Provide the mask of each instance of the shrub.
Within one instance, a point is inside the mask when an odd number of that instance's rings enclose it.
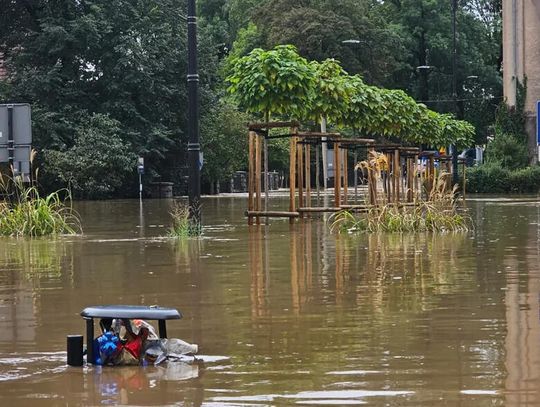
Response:
[[[95,114],[84,120],[76,130],[74,145],[62,151],[52,150],[44,150],[44,168],[46,177],[56,178],[61,185],[70,184],[75,197],[88,199],[105,198],[113,196],[123,185],[130,174],[134,172],[136,157],[130,150],[128,144],[124,143],[120,136],[119,123],[105,115]]]
[[[488,163],[492,163],[505,168],[512,169],[522,168],[528,166],[528,152],[526,143],[519,139],[515,136],[510,134],[502,134],[496,136],[488,145],[486,151],[486,159]]]
[[[468,169],[466,175],[467,192],[478,193],[536,193],[540,191],[540,166],[534,166],[513,170],[506,169],[495,163],[489,163],[484,165]]]
[[[467,192],[480,193],[504,193],[509,191],[510,171],[494,163],[491,163],[467,169],[466,175],[466,188]]]

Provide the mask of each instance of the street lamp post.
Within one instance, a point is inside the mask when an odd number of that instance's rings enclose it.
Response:
[[[360,62],[360,45],[362,44],[370,46],[368,42],[364,40],[353,39],[349,39],[347,40],[343,40],[342,43],[343,44],[351,45],[357,47],[358,53],[357,58],[358,56],[358,62]],[[355,149],[354,158],[354,180],[355,196],[355,200],[357,196],[358,170],[356,166],[357,162],[357,153]],[[370,68],[372,64],[372,59],[371,48],[370,50]],[[347,154],[346,150],[344,150],[344,154]]]
[[[187,75],[188,91],[188,151],[189,173],[188,195],[189,197],[189,212],[192,225],[199,229],[201,224],[200,201],[200,154],[199,131],[199,111],[198,90],[199,76],[197,72],[197,25],[195,0],[188,0],[188,11],[187,15],[188,35],[188,71]]]
[[[355,39],[350,39],[346,40],[343,40],[342,43],[348,45],[355,46],[357,50],[357,56],[359,64],[360,62],[360,45],[364,45],[368,47],[369,53],[369,68],[370,68],[367,73],[367,78],[368,76],[369,81],[371,81],[372,76],[370,71],[372,67],[373,63],[373,56],[372,51],[370,47],[370,43],[368,41]]]
[[[452,93],[454,104],[455,113],[457,118],[460,119],[458,111],[457,92],[457,48],[456,25],[456,16],[458,3],[457,0],[453,0],[452,5],[452,33],[453,37],[452,60]],[[454,143],[452,146],[452,163],[453,183],[456,184],[459,182],[458,171],[458,160],[457,147]]]
[[[430,71],[433,67],[429,65],[421,65],[416,67],[416,71],[420,74],[420,84],[419,88],[420,92],[420,100],[427,104],[427,102],[429,99],[429,89],[428,76]]]

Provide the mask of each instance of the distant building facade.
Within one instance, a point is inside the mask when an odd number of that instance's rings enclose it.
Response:
[[[523,82],[527,77],[527,91],[525,105],[525,109],[527,116],[527,132],[529,136],[529,149],[532,161],[538,162],[538,150],[536,132],[536,101],[540,99],[540,0],[503,0],[503,77],[504,95],[507,103],[511,106],[515,106],[516,100],[517,82]]]

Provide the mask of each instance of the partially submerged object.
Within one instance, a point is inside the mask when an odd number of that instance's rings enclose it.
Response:
[[[159,363],[168,358],[187,362],[195,360],[186,356],[197,352],[197,345],[193,345],[178,339],[167,340],[166,320],[182,319],[182,315],[177,309],[152,306],[107,305],[86,307],[80,314],[86,320],[86,344],[87,364],[139,364],[145,358],[144,362]],[[82,366],[84,362],[83,357],[83,335],[70,335],[67,339],[67,361],[70,366]],[[96,339],[94,335],[94,322],[96,318],[100,319],[101,334]],[[152,326],[145,321],[158,320],[159,337],[155,332]],[[125,356],[120,353],[125,352]]]

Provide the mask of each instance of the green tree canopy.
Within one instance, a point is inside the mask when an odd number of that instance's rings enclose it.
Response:
[[[320,63],[315,61],[311,61],[311,66],[315,74],[314,88],[311,94],[312,100],[310,108],[306,110],[306,118],[318,121],[323,117],[333,123],[339,124],[343,123],[350,101],[352,89],[348,81],[348,76],[339,63],[339,62],[333,59],[327,59]]]
[[[261,49],[255,49],[246,56],[237,59],[232,66],[232,71],[226,80],[230,85],[228,90],[235,98],[241,107],[252,113],[277,114],[284,114],[295,118],[302,117],[310,104],[315,81],[315,73],[307,60],[299,56],[294,46],[286,45],[276,47],[268,52]]]
[[[248,55],[237,59],[232,68],[234,72],[227,78],[231,84],[229,90],[243,108],[253,113],[273,111],[289,118],[307,117],[314,118],[327,115],[346,126],[363,131],[368,134],[394,137],[406,142],[439,146],[454,144],[465,146],[471,142],[474,134],[474,128],[468,123],[456,120],[452,116],[439,114],[431,111],[400,90],[389,90],[367,85],[359,76],[347,76],[337,61],[328,59],[322,63],[313,62],[309,63],[298,55],[293,46],[277,46],[274,50],[268,51],[257,49]]]

